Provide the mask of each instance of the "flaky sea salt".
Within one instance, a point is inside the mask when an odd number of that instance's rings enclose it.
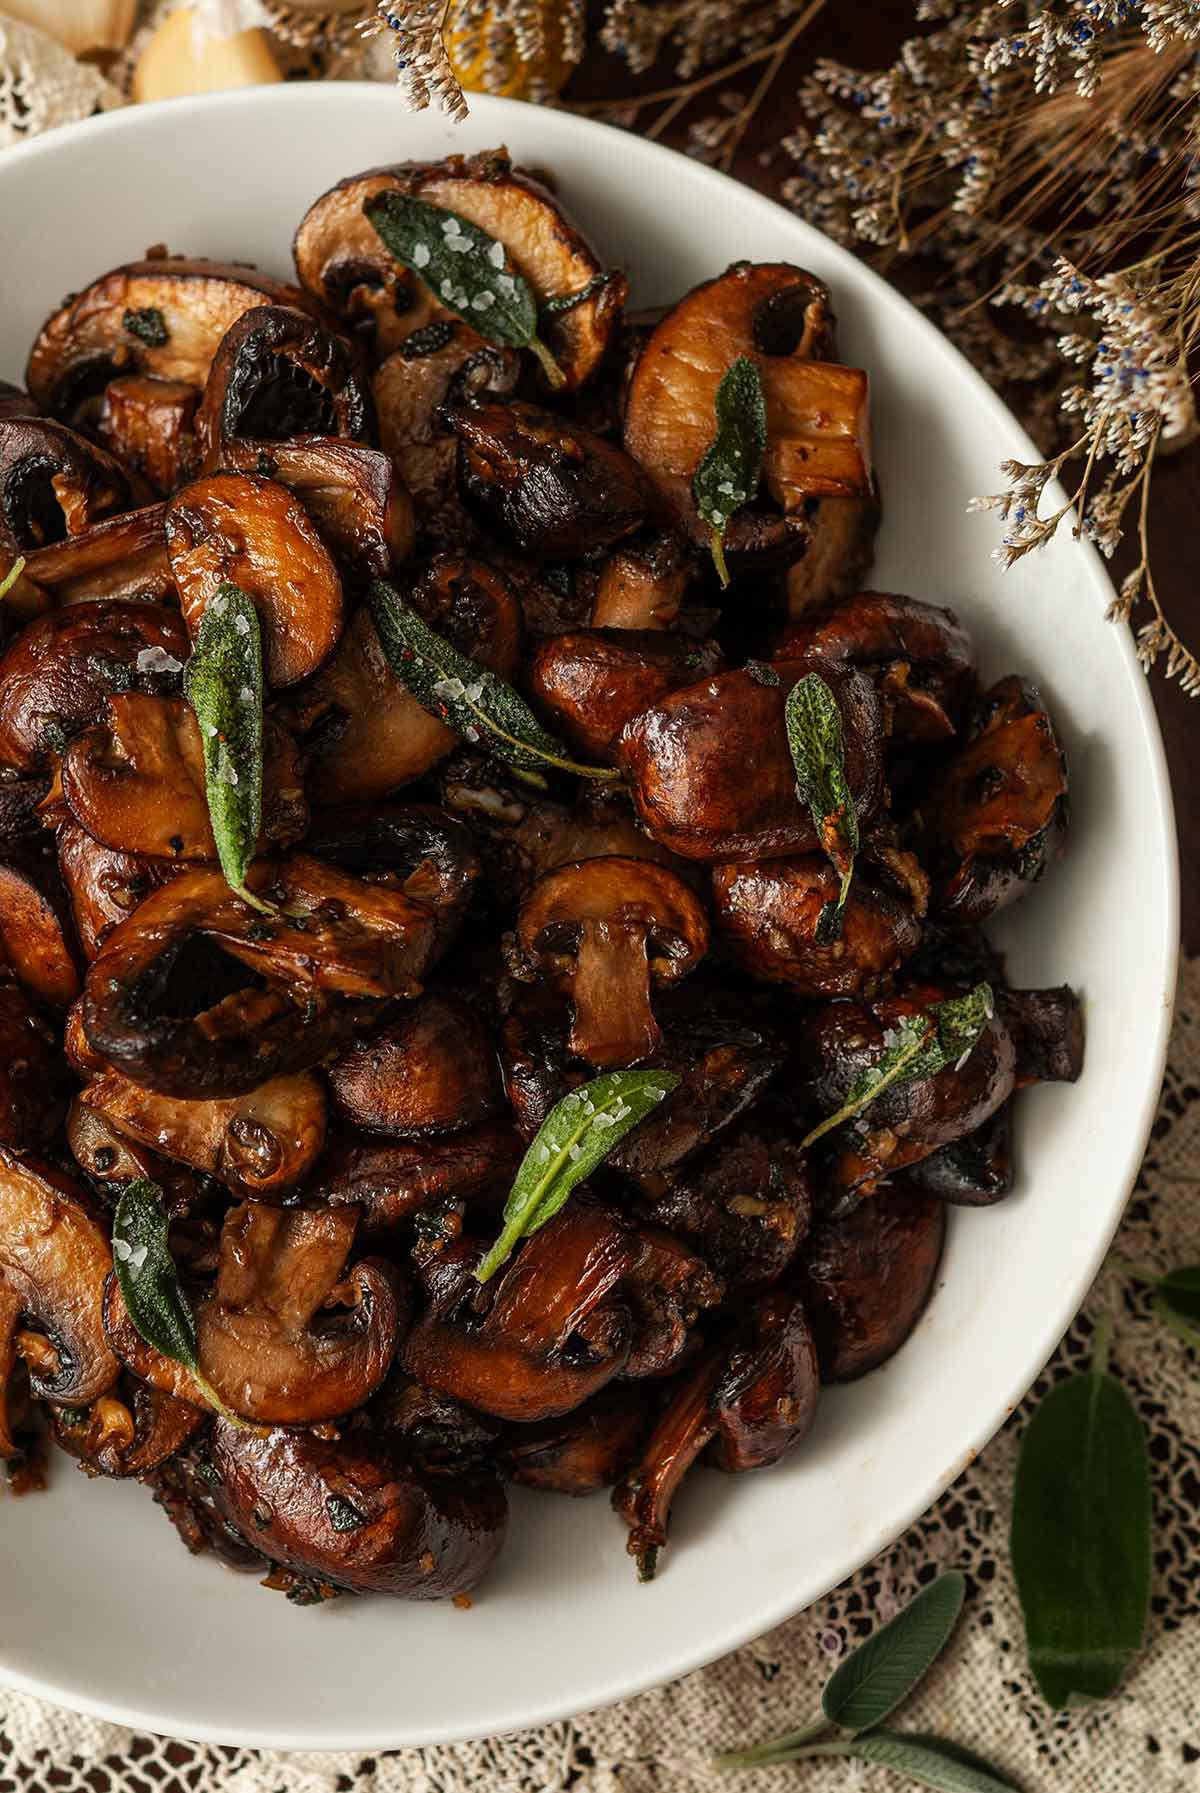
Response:
[[[474,296],[471,306],[478,311],[484,311],[492,307],[495,302],[495,296],[489,291],[483,291]]]
[[[250,623],[248,618],[243,614],[238,614],[235,619],[235,626],[236,630],[240,635],[247,636],[250,632]]]
[[[464,694],[465,686],[461,679],[452,676],[442,678],[435,682],[432,689],[435,695],[448,699],[455,699],[460,697]]]
[[[505,252],[502,242],[494,241],[488,251],[488,259],[491,265],[499,269],[504,266]]]
[[[160,646],[154,646],[140,650],[136,659],[137,671],[144,673],[174,673],[182,670],[182,663]]]
[[[430,249],[424,243],[417,243],[412,252],[412,263],[418,269],[422,269],[429,265],[431,257]]]

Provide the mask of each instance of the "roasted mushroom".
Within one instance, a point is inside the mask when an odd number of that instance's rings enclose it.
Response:
[[[193,638],[206,609],[224,582],[236,584],[254,602],[262,623],[266,677],[271,686],[290,685],[311,675],[330,656],[343,630],[342,584],[331,556],[302,506],[283,485],[256,474],[214,473],[183,487],[168,504],[165,517],[166,542],[183,612]]]
[[[560,417],[520,401],[507,404],[478,404],[448,411],[446,420],[459,439],[459,479],[468,502],[520,550],[538,560],[569,561],[607,550],[640,527],[647,511],[645,485],[639,468],[627,455],[591,431],[568,423]]]
[[[704,911],[689,887],[675,874],[648,861],[614,856],[566,865],[540,879],[522,904],[517,929],[524,976],[547,976],[573,1006],[569,1049],[599,1068],[633,1064],[653,1053],[662,1036],[651,1005],[651,984],[670,984],[689,973],[708,950],[708,926]]]
[[[316,436],[301,436],[285,442],[227,441],[220,457],[224,466],[244,472],[265,473],[296,495],[344,571],[359,581],[388,576],[407,558],[414,542],[415,522],[412,500],[389,455],[359,443]]]
[[[101,1395],[89,1406],[50,1407],[50,1419],[55,1441],[90,1476],[146,1479],[187,1444],[205,1422],[205,1415],[193,1405],[125,1376],[114,1392]]]
[[[1083,1070],[1084,1032],[1082,1008],[1079,997],[1068,985],[1042,990],[1018,990],[1002,989],[997,992],[997,1008],[1014,1042],[1017,1088],[1035,1082],[1076,1082]]]
[[[103,599],[124,600],[156,605],[175,597],[175,587],[163,533],[164,506],[152,504],[95,522],[78,534],[27,554],[25,572],[5,603],[17,598],[27,587],[41,595],[36,610]]]
[[[796,796],[796,775],[788,747],[783,711],[789,687],[808,669],[791,663],[726,672],[672,693],[628,722],[617,743],[617,761],[627,773],[641,822],[656,839],[682,857],[711,860],[752,860],[813,851],[819,845],[809,812]],[[866,675],[850,667],[828,676],[842,717],[847,775],[862,825],[869,822],[884,801],[882,717],[878,695]]]
[[[13,973],[38,1002],[52,1008],[65,1008],[78,996],[80,988],[80,957],[67,897],[53,859],[30,849],[10,848],[0,860],[0,942]]]
[[[280,1429],[261,1436],[218,1422],[210,1444],[214,1504],[230,1523],[273,1561],[341,1587],[411,1599],[438,1599],[461,1595],[477,1584],[496,1558],[503,1541],[508,1511],[503,1489],[492,1473],[479,1469],[452,1478],[423,1469],[386,1441],[355,1431],[336,1439]]]
[[[417,1215],[443,1210],[450,1204],[492,1192],[502,1198],[507,1193],[524,1149],[522,1140],[506,1122],[494,1120],[449,1137],[414,1140],[343,1137],[334,1142],[315,1168],[310,1186],[313,1197],[328,1205],[354,1204],[362,1209],[364,1237],[384,1236]]]
[[[696,573],[696,556],[672,535],[662,535],[620,544],[601,564],[589,623],[594,630],[671,630],[679,619],[683,598]]]
[[[90,961],[116,925],[125,919],[152,890],[168,880],[181,868],[178,861],[158,860],[105,847],[74,821],[66,821],[59,827],[56,837],[59,868],[69,896],[76,933],[85,958]]]
[[[668,1232],[688,1241],[722,1280],[728,1297],[736,1302],[777,1282],[795,1258],[809,1230],[811,1203],[805,1157],[785,1128],[757,1125],[754,1116],[744,1127],[716,1142],[700,1159],[676,1171],[660,1189],[651,1183],[642,1207],[648,1218]]]
[[[511,1426],[504,1435],[495,1458],[505,1480],[537,1490],[578,1497],[591,1494],[618,1481],[638,1455],[654,1417],[644,1389],[611,1384],[573,1413],[530,1425]]]
[[[974,1132],[941,1148],[915,1164],[904,1175],[909,1186],[953,1205],[986,1206],[1002,1199],[1013,1189],[1014,1173],[1012,1150],[1012,1103],[1011,1098]]]
[[[408,1138],[459,1133],[481,1122],[497,1105],[499,1091],[495,1051],[483,1023],[464,1001],[436,992],[409,1006],[395,1021],[371,1039],[355,1043],[327,1068],[335,1107],[345,1122],[366,1132]]]
[[[403,1297],[392,1268],[369,1258],[345,1268],[358,1220],[354,1210],[287,1210],[252,1201],[230,1210],[225,1218],[216,1285],[195,1310],[199,1373],[230,1409],[257,1424],[316,1424],[356,1410],[377,1390],[388,1370],[405,1320]],[[114,1276],[104,1294],[104,1329],[120,1359],[144,1382],[196,1405],[206,1405],[187,1367],[150,1346],[135,1329]]]
[[[809,1238],[798,1267],[798,1284],[816,1343],[823,1382],[851,1380],[884,1362],[905,1342],[927,1304],[940,1261],[945,1229],[945,1207],[933,1196],[897,1187],[885,1189],[854,1206],[844,1217],[819,1223]]]
[[[381,448],[392,458],[415,502],[423,530],[446,547],[463,548],[462,530],[471,526],[456,492],[457,439],[442,420],[447,408],[510,396],[521,370],[518,352],[487,343],[462,321],[444,319],[414,333],[380,365],[373,377],[373,393],[378,416]]]
[[[977,922],[1019,898],[1064,850],[1068,823],[1067,774],[1064,753],[1036,687],[1011,676],[992,686],[978,701],[971,718],[969,740],[919,804],[919,846],[933,877],[932,910],[958,923]]]
[[[705,1259],[669,1231],[643,1225],[639,1228],[640,1254],[624,1278],[624,1291],[633,1319],[634,1332],[630,1353],[621,1375],[627,1379],[669,1376],[703,1345],[698,1322],[705,1311],[717,1307],[727,1292],[724,1284]]]
[[[344,806],[316,818],[305,845],[308,852],[352,874],[394,887],[414,902],[430,920],[435,954],[443,953],[458,933],[480,873],[480,861],[469,829],[435,807],[415,805]]]
[[[29,1000],[9,965],[0,960],[0,1143],[16,1150],[43,1149],[51,1143],[65,1113],[68,1076],[58,1052],[54,1033]]]
[[[107,386],[92,427],[104,446],[127,467],[139,474],[156,494],[165,498],[195,473],[199,452],[195,437],[195,421],[199,395],[194,387],[182,381],[140,374],[113,379]]]
[[[0,546],[19,554],[77,535],[96,521],[134,507],[148,495],[113,456],[62,425],[47,419],[31,417],[0,421]]]
[[[47,1162],[30,1157],[22,1158],[0,1145],[0,1284],[14,1295],[25,1320],[36,1331],[16,1334],[16,1350],[26,1359],[31,1390],[38,1399],[70,1405],[87,1405],[114,1385],[120,1366],[105,1338],[101,1312],[106,1278],[113,1267],[108,1231],[97,1206],[80,1185]]]
[[[556,729],[582,754],[592,759],[610,760],[617,739],[626,723],[670,694],[722,669],[722,655],[714,642],[697,643],[672,632],[608,629],[561,633],[543,640],[533,655],[528,674],[530,693]]]
[[[375,435],[374,409],[369,387],[350,344],[305,313],[289,306],[269,305],[245,311],[229,326],[213,358],[196,424],[207,472],[224,464],[225,445],[236,439],[259,441],[283,440],[299,435],[315,435],[371,443]]]

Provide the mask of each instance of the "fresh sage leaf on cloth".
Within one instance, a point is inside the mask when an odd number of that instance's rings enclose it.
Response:
[[[1016,1472],[1011,1538],[1012,1564],[1024,1615],[1030,1665],[1045,1700],[1055,1710],[1100,1699],[1112,1693],[1142,1645],[1149,1603],[1151,1510],[1148,1453],[1142,1426],[1128,1394],[1107,1371],[1108,1336],[1098,1331],[1091,1369],[1053,1387],[1035,1410],[1023,1438]]]
[[[765,399],[758,367],[752,359],[743,355],[734,361],[721,380],[714,398],[716,431],[693,477],[692,492],[699,516],[709,525],[711,554],[722,588],[730,583],[724,551],[725,531],[733,514],[756,495],[758,489],[767,440]]]
[[[809,1757],[840,1756],[891,1769],[919,1786],[931,1789],[936,1793],[1011,1793],[1012,1784],[970,1752],[923,1734],[919,1736],[880,1730],[849,1740],[814,1745],[804,1753]]]
[[[831,687],[818,673],[809,673],[791,688],[784,708],[789,747],[797,779],[797,795],[807,805],[823,849],[842,879],[836,911],[839,916],[849,892],[859,840],[857,808],[846,775],[842,718]]]
[[[485,339],[504,346],[529,349],[536,355],[552,387],[562,387],[565,377],[538,333],[537,299],[527,281],[510,263],[503,244],[472,222],[450,210],[393,190],[379,193],[364,204],[365,214],[390,253],[424,282],[446,307],[467,321]]]
[[[256,850],[262,819],[263,755],[263,670],[260,622],[250,598],[235,584],[221,583],[205,608],[183,676],[183,690],[195,713],[203,742],[207,803],[221,869],[231,888],[254,908],[269,912],[271,907],[246,889],[245,877]]]
[[[487,1281],[506,1260],[518,1242],[547,1223],[563,1206],[572,1190],[590,1175],[628,1133],[647,1117],[680,1081],[675,1073],[655,1070],[608,1072],[578,1087],[556,1104],[538,1131],[521,1162],[503,1212],[503,1229],[478,1268],[478,1281]]]
[[[368,593],[371,611],[383,650],[392,671],[427,710],[465,739],[500,758],[529,783],[546,789],[544,772],[549,767],[583,777],[610,782],[619,777],[615,769],[585,765],[572,760],[565,745],[546,730],[513,686],[458,650],[428,625],[387,581],[375,581]]]
[[[1137,1265],[1110,1260],[1111,1267],[1152,1286],[1151,1302],[1154,1313],[1191,1348],[1200,1350],[1200,1266],[1186,1266],[1163,1274]]]
[[[837,1669],[824,1689],[821,1706],[828,1722],[857,1733],[878,1726],[912,1692],[945,1647],[959,1617],[965,1595],[965,1578],[960,1571],[948,1571],[923,1588],[899,1614],[862,1644]]]
[[[963,1065],[994,1013],[994,995],[989,984],[980,983],[967,993],[933,1005],[928,1012],[905,1017],[885,1036],[885,1048],[880,1058],[853,1081],[844,1104],[810,1131],[801,1144],[804,1150],[871,1104],[889,1087],[931,1076],[951,1065]]]

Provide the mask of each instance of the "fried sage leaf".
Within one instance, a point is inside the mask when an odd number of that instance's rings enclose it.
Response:
[[[580,1086],[557,1103],[539,1129],[519,1167],[503,1213],[503,1228],[496,1242],[481,1263],[476,1274],[480,1282],[487,1281],[506,1260],[521,1239],[540,1229],[562,1208],[573,1189],[596,1169],[633,1127],[645,1119],[680,1081],[677,1074],[656,1070],[608,1072]]]
[[[1142,1645],[1150,1594],[1151,1512],[1148,1451],[1142,1425],[1126,1392],[1107,1371],[1108,1330],[1099,1330],[1090,1369],[1053,1387],[1035,1410],[1022,1441],[1015,1482],[1011,1538],[1012,1564],[1024,1615],[1030,1665],[1045,1700],[1055,1709],[1091,1702],[1111,1694]]]
[[[710,526],[710,551],[722,587],[730,582],[724,551],[724,533],[733,514],[757,494],[767,440],[765,397],[757,364],[745,355],[734,361],[723,377],[715,395],[715,434],[693,477],[692,492],[699,516]]]
[[[784,708],[789,747],[797,779],[797,795],[808,807],[823,848],[842,880],[835,915],[839,917],[849,892],[859,840],[858,813],[845,771],[844,736],[841,715],[831,687],[818,673],[808,673],[791,688]],[[825,935],[830,936],[831,924],[822,914]]]
[[[945,1647],[957,1622],[965,1596],[966,1582],[960,1570],[943,1573],[919,1591],[910,1603],[841,1663],[828,1682],[821,1701],[826,1720],[846,1730],[861,1732],[881,1724],[908,1695],[913,1691]]]
[[[0,599],[1,601],[16,584],[24,570],[27,561],[20,555],[14,562],[6,574],[0,582]]]
[[[463,653],[428,625],[387,581],[375,581],[368,596],[376,629],[391,670],[426,709],[465,739],[500,758],[529,783],[545,789],[544,771],[548,767],[591,779],[611,782],[619,776],[614,769],[581,764],[570,759],[566,745],[544,729],[532,711],[511,685]]]
[[[245,889],[245,875],[255,853],[262,820],[263,757],[263,670],[260,623],[254,604],[237,585],[222,583],[206,606],[183,677],[184,692],[197,717],[203,742],[207,804],[221,868],[230,887],[255,908],[269,912],[271,907]]]
[[[365,214],[391,254],[424,281],[446,307],[470,323],[479,335],[502,346],[531,349],[553,387],[564,385],[563,373],[539,335],[537,303],[530,285],[510,263],[503,244],[469,220],[452,211],[393,190],[377,194],[364,205]]]
[[[951,1065],[960,1066],[973,1049],[994,1013],[994,996],[989,984],[980,983],[967,993],[933,1005],[928,1012],[903,1018],[885,1037],[885,1049],[880,1058],[856,1077],[842,1106],[812,1129],[801,1144],[805,1149],[868,1106],[889,1087],[931,1076]]]

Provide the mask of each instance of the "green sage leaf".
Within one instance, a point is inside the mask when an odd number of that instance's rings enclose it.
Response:
[[[537,332],[538,314],[536,298],[527,281],[510,262],[503,244],[466,218],[445,208],[394,190],[379,193],[365,203],[364,213],[391,254],[423,281],[448,309],[464,319],[485,339],[504,346],[529,349],[537,356],[552,386],[563,386],[564,376]]]
[[[729,576],[724,553],[724,537],[731,516],[757,494],[767,442],[766,406],[758,364],[744,355],[733,362],[718,385],[714,406],[716,431],[693,477],[692,491],[698,514],[710,527],[710,550],[722,587],[728,586]]]
[[[647,1117],[680,1081],[678,1075],[658,1069],[608,1072],[580,1086],[557,1103],[538,1131],[521,1162],[503,1212],[503,1227],[499,1237],[476,1272],[479,1282],[487,1281],[506,1260],[518,1242],[546,1224],[563,1206],[573,1189],[592,1173],[630,1131]]]
[[[614,277],[612,270],[603,270],[590,278],[585,285],[571,293],[555,295],[544,300],[541,308],[543,315],[555,316],[573,309],[592,298],[612,281]]]
[[[920,1590],[911,1602],[840,1664],[828,1682],[821,1701],[825,1718],[842,1729],[860,1733],[882,1723],[915,1688],[949,1641],[965,1598],[966,1580],[960,1571],[948,1571]]]
[[[160,1187],[148,1179],[138,1177],[126,1185],[115,1208],[112,1239],[115,1271],[128,1314],[140,1336],[158,1351],[194,1372],[198,1369],[196,1328],[192,1311],[181,1285],[168,1242],[168,1222]]]
[[[1171,1271],[1158,1281],[1153,1291],[1152,1304],[1155,1314],[1176,1333],[1190,1347],[1200,1350],[1200,1267],[1193,1266]]]
[[[378,636],[391,670],[426,709],[465,739],[500,758],[529,783],[545,789],[544,771],[548,767],[596,780],[613,781],[619,777],[615,769],[585,765],[572,760],[565,745],[547,731],[513,687],[473,659],[465,655],[427,624],[390,584],[377,580],[370,588],[369,601]]]
[[[936,1793],[1011,1793],[1012,1783],[971,1753],[935,1738],[884,1731],[880,1731],[844,1741],[815,1744],[797,1755],[807,1757],[844,1757],[887,1768]]]
[[[1013,1569],[1024,1614],[1030,1666],[1045,1700],[1057,1709],[1109,1696],[1142,1646],[1150,1592],[1150,1490],[1148,1453],[1141,1423],[1127,1393],[1105,1370],[1106,1342],[1100,1339],[1090,1370],[1054,1387],[1035,1410],[1022,1441],[1015,1480],[1011,1540]]]
[[[256,850],[262,818],[264,696],[261,633],[257,611],[248,596],[236,585],[222,582],[204,611],[183,676],[184,692],[197,717],[203,742],[207,802],[221,868],[230,887],[255,908],[268,911],[270,907],[245,889],[245,876]]]
[[[808,1133],[801,1146],[805,1149],[871,1104],[889,1087],[929,1077],[951,1065],[962,1067],[994,1013],[994,995],[989,984],[980,983],[967,993],[933,1005],[928,1012],[904,1017],[885,1036],[883,1053],[875,1063],[859,1074],[851,1085],[845,1103]]]
[[[836,911],[840,914],[848,896],[859,839],[858,814],[845,771],[844,738],[841,714],[831,687],[819,674],[809,673],[793,686],[786,701],[785,715],[789,747],[797,779],[797,795],[807,805],[823,849],[842,879]]]

